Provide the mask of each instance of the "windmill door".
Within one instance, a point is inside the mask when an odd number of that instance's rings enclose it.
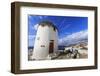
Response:
[[[54,40],[51,40],[49,44],[49,53],[53,53],[54,49]]]

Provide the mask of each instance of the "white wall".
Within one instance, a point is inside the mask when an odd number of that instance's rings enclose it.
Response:
[[[48,53],[47,49],[48,51],[49,49],[49,30],[48,32],[49,28],[50,27],[46,26],[45,27],[39,26],[37,32],[34,46],[33,53],[33,59],[43,59],[47,57]],[[41,45],[44,45],[46,47],[41,47]],[[37,38],[40,37],[40,39],[38,41]]]
[[[10,45],[11,43],[10,39],[11,33],[10,35],[11,31],[11,27],[10,20],[11,22],[10,9],[10,5],[11,1],[16,1],[14,0],[1,0],[0,5],[0,76],[17,76],[11,73],[10,72],[10,63],[11,57],[10,59],[11,51],[11,47],[10,49],[11,45]],[[59,72],[45,73],[29,74],[24,74],[24,76],[56,76],[54,75],[59,76],[92,76],[96,75],[94,76],[99,76],[100,72],[99,70],[100,70],[100,58],[99,60],[99,68],[98,70],[87,70],[75,71]],[[98,17],[99,16],[98,20],[100,20],[100,0],[16,0],[19,1],[26,1],[35,2],[50,3],[65,4],[70,4],[79,5],[83,5],[98,6],[99,8],[99,13]],[[100,57],[100,52],[99,50],[98,53],[99,59]],[[98,26],[99,30],[98,29],[99,33],[100,33],[100,26]],[[100,42],[100,34],[99,35],[99,39],[98,37],[99,40],[97,41]],[[21,75],[17,75],[19,76],[23,76],[23,74]],[[100,47],[100,43],[99,42],[99,45]],[[99,22],[98,24],[100,24]],[[100,48],[98,49],[100,50]]]

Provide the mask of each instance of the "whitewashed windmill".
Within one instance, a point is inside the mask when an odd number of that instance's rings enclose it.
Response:
[[[56,27],[55,28],[54,24],[48,21],[44,21],[40,22],[38,27],[36,36],[34,45],[33,54],[33,59],[39,60],[44,59],[46,59],[49,54],[54,53],[58,50],[58,31]]]

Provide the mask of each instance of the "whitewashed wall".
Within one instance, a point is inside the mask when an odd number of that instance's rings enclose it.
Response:
[[[50,40],[54,40],[54,51],[57,51],[57,46],[58,48],[57,41],[57,35],[56,31],[57,33],[56,29],[55,32],[52,26],[47,26],[49,25],[45,26],[47,25],[43,26],[39,25],[37,32],[34,46],[33,53],[33,59],[46,59],[46,58],[49,54],[49,46]],[[40,47],[43,46],[45,47]],[[39,39],[38,40],[38,38],[39,38]]]
[[[35,41],[33,52],[33,58],[39,59],[43,59],[44,58],[48,55],[48,52],[49,48],[48,50],[49,46],[49,27],[47,26],[44,27],[40,26],[39,25],[38,29]],[[41,47],[41,45],[44,45],[46,47]],[[38,36],[40,39],[38,41]]]

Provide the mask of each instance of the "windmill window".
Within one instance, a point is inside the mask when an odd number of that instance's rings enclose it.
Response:
[[[45,45],[41,45],[41,47],[45,47]]]

